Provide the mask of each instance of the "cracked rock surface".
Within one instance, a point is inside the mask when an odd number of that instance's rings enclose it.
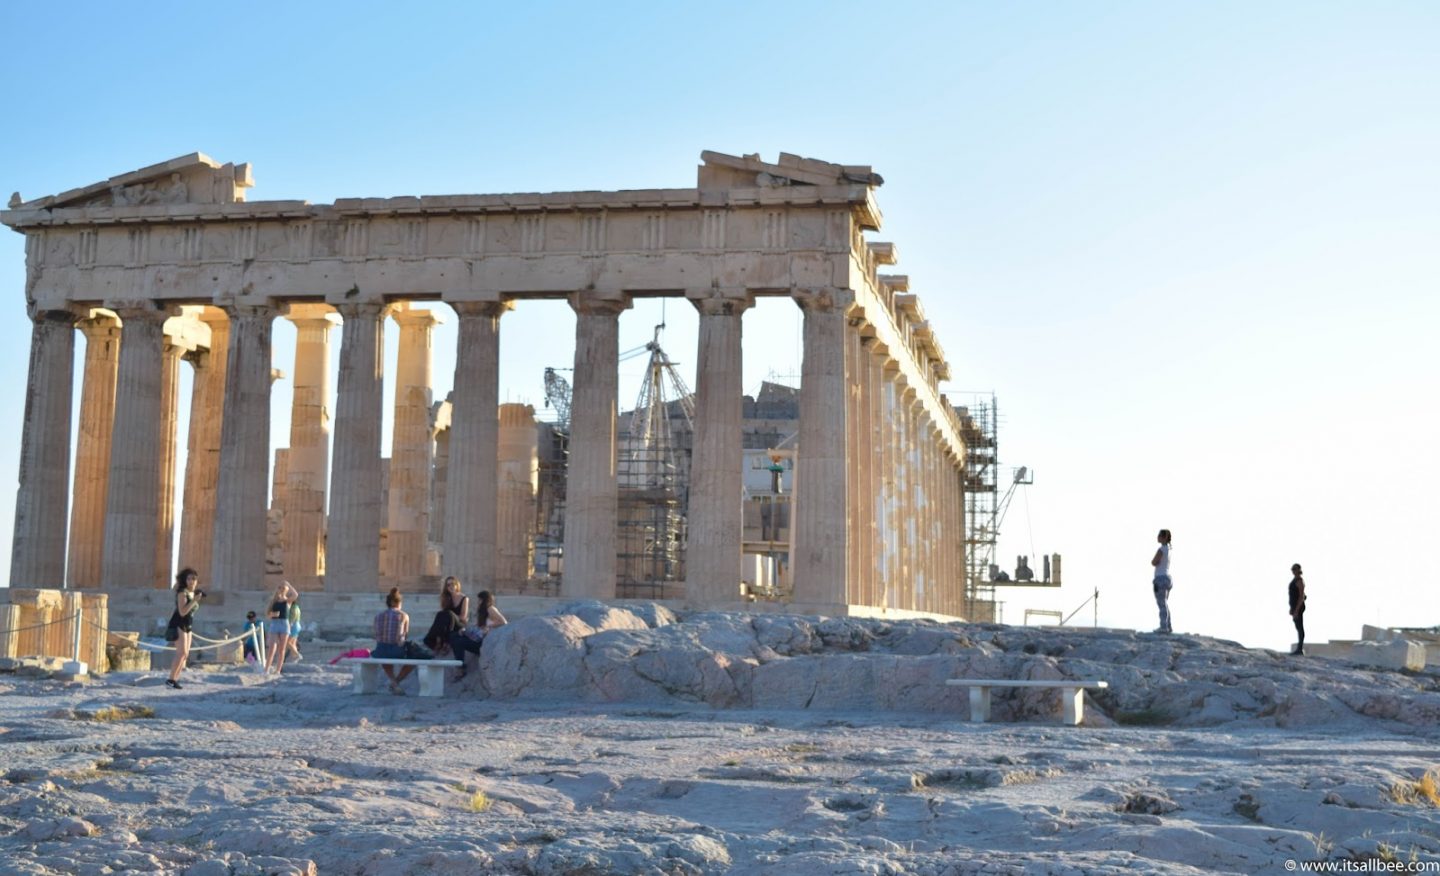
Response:
[[[1440,860],[1440,809],[1425,789],[1440,767],[1440,679],[1434,674],[1365,670],[1194,637],[975,625],[611,609],[578,602],[551,616],[521,619],[491,634],[479,668],[437,700],[408,696],[351,694],[349,670],[301,664],[276,681],[238,668],[187,672],[183,691],[167,690],[161,673],[118,673],[84,683],[0,675],[0,870],[7,874],[648,874],[1055,874],[1284,872],[1287,860]],[[1042,690],[995,690],[991,724],[966,724],[967,694],[942,682],[963,677],[1104,678],[1112,687],[1087,700],[1087,727],[1057,726],[1058,694]]]

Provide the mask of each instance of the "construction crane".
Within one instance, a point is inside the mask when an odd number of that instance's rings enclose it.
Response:
[[[558,372],[556,368],[546,367],[544,374],[545,398],[547,407],[553,407],[557,415],[557,427],[559,431],[568,433],[571,416],[571,404],[572,392],[570,384]]]
[[[692,430],[695,414],[694,397],[672,361],[659,344],[660,333],[666,326],[663,322],[655,327],[652,341],[620,356],[621,362],[642,352],[650,352],[647,370],[630,421],[629,435],[632,449],[657,450],[669,461],[673,459],[671,411],[668,399],[673,398],[687,430]]]

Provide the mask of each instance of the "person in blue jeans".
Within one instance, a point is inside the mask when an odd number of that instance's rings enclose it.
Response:
[[[371,654],[372,658],[405,659],[409,628],[409,618],[402,608],[402,594],[397,586],[386,595],[386,610],[376,615],[374,622],[376,645]],[[415,670],[413,665],[404,665],[397,676],[390,665],[381,665],[389,681],[392,694],[404,695],[399,683]]]
[[[1171,617],[1167,601],[1172,588],[1172,580],[1170,574],[1171,532],[1167,529],[1160,529],[1157,538],[1159,546],[1151,561],[1154,568],[1153,589],[1159,612],[1160,627],[1154,632],[1168,634],[1172,632]]]

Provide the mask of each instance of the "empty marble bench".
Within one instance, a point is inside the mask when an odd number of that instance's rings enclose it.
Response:
[[[1084,689],[1103,689],[1108,687],[1107,682],[1099,680],[1029,680],[967,679],[950,679],[945,682],[949,686],[969,687],[970,714],[968,720],[974,722],[987,722],[990,717],[990,690],[995,687],[1055,688],[1060,689],[1063,709],[1062,724],[1077,725],[1083,721]]]
[[[460,667],[464,664],[458,660],[381,658],[364,658],[345,658],[344,662],[351,664],[353,673],[353,692],[361,694],[371,694],[377,692],[382,665],[401,666],[414,666],[419,679],[419,695],[423,697],[439,697],[443,695],[445,668]]]

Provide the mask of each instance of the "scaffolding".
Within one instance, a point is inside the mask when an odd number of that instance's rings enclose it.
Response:
[[[673,598],[681,595],[679,587],[684,582],[690,467],[693,444],[694,397],[658,341],[663,324],[656,327],[653,341],[619,355],[620,362],[648,353],[647,371],[635,407],[620,418],[617,454],[617,562],[616,595],[621,598]],[[539,493],[536,504],[535,575],[541,593],[558,592],[564,572],[563,548],[568,466],[570,386],[555,367],[545,369],[546,404],[556,412],[556,421],[539,425]]]
[[[999,521],[998,409],[995,396],[991,394],[987,397],[982,395],[970,406],[957,408],[966,449],[964,479],[965,525],[965,617],[973,622],[996,622],[1001,614],[996,600],[992,568],[995,560]]]
[[[649,352],[646,371],[634,408],[626,415],[618,459],[617,596],[624,598],[672,598],[680,595],[678,587],[684,581],[690,469],[693,448],[694,396],[658,341],[664,323],[656,326],[652,342],[621,355],[621,360]]]

